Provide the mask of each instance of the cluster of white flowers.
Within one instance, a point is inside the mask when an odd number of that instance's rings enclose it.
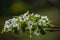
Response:
[[[5,30],[10,31],[11,31],[13,27],[17,27],[17,31],[19,29],[19,25],[17,24],[18,20],[19,19],[13,18],[8,20],[7,20],[4,25],[4,31],[7,31]]]
[[[47,26],[45,25],[50,24],[50,22],[47,17],[48,16],[41,16],[41,20],[40,18],[38,22],[40,26]]]
[[[23,16],[22,14],[22,18],[20,15],[19,18],[21,22],[24,21],[28,20],[29,18],[29,16],[27,16],[29,12],[28,10]]]
[[[27,14],[30,12],[28,11],[23,15],[18,16],[18,18],[13,18],[6,21],[4,25],[4,31],[9,30],[7,31],[12,31],[12,28],[16,27],[18,31],[20,27],[21,29],[21,26],[18,26],[22,24],[23,23],[21,22],[26,23],[27,27],[28,30],[29,28],[30,34],[32,30],[34,33],[34,35],[35,33],[38,37],[40,33],[38,26],[38,25],[42,27],[43,26],[44,27],[51,24],[50,23],[50,22],[48,18],[46,17],[48,16],[40,16],[39,14],[35,14],[34,16],[34,13],[30,14]],[[33,31],[32,28],[33,30],[33,25],[35,30]],[[37,26],[36,27],[34,26],[36,23]],[[20,23],[21,24],[18,23],[19,21]],[[22,30],[23,30],[23,29],[22,28]]]

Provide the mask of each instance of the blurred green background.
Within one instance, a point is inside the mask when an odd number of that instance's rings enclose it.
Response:
[[[32,12],[37,13],[41,15],[45,15],[49,17],[47,18],[50,18],[55,26],[60,26],[60,0],[1,0],[0,3],[0,11],[1,9],[0,14],[0,32],[1,32],[2,29],[4,25],[5,20],[9,20],[8,19],[13,17],[14,16],[18,16],[25,13],[26,11],[30,11],[30,13],[34,13]],[[6,33],[2,34],[0,33],[0,38],[0,40],[56,40],[60,40],[60,31],[51,32],[47,32],[46,35],[41,35],[37,37],[38,36],[32,35],[34,36],[30,39],[29,37],[29,33],[27,32],[23,33],[21,30],[20,33],[18,36],[11,32]]]

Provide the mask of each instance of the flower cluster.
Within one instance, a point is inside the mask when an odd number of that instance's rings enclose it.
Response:
[[[49,20],[47,16],[40,16],[42,15],[31,13],[33,14],[28,14],[29,12],[28,10],[24,15],[16,16],[15,16],[11,19],[7,20],[4,25],[4,30],[2,31],[7,32],[5,31],[9,32],[7,31],[12,31],[17,34],[19,33],[19,28],[20,30],[21,28],[24,33],[27,29],[28,30],[30,34],[30,38],[32,33],[38,36],[41,34],[45,34],[45,32],[50,26],[51,28],[51,24],[52,25],[50,20]]]

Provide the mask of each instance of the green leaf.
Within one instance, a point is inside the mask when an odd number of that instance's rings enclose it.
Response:
[[[1,34],[5,33],[4,32],[4,29],[2,29]]]
[[[35,21],[36,19],[34,16],[30,16],[29,18],[30,20]]]
[[[18,35],[19,33],[19,32],[16,27],[14,29],[13,27],[13,32]]]
[[[37,25],[33,25],[32,31],[36,31],[35,30],[37,27]]]
[[[43,36],[44,35],[47,33],[42,29],[41,28],[40,32]]]
[[[33,26],[32,31],[35,31],[35,28]]]
[[[34,31],[31,31],[29,36],[31,39],[34,33],[32,32]]]
[[[52,24],[50,24],[50,27],[54,27],[54,25]]]
[[[26,31],[26,27],[27,27],[26,23],[23,23],[21,26],[22,31],[25,32]]]
[[[2,34],[5,32],[8,32],[8,29],[6,27],[6,31],[4,31],[3,27],[1,33]]]
[[[18,20],[18,16],[13,16],[13,18],[17,18]]]
[[[29,37],[32,38],[32,37],[31,33]]]
[[[34,21],[39,22],[37,21],[41,18],[37,17],[35,18],[36,20]]]

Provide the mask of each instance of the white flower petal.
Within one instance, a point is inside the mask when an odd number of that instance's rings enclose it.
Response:
[[[41,16],[42,19],[47,18],[47,16]]]
[[[13,28],[8,28],[8,31],[11,31],[12,29]]]
[[[40,26],[43,26],[41,25],[46,26],[47,22],[46,24],[46,20],[40,19],[38,22]]]
[[[33,16],[35,17],[39,17],[41,16],[37,14],[35,15]]]
[[[30,12],[28,11],[23,15],[25,16]]]
[[[34,14],[35,13],[30,14],[33,16]]]
[[[34,32],[35,35],[39,36],[40,34],[40,32],[37,32],[37,28]]]

